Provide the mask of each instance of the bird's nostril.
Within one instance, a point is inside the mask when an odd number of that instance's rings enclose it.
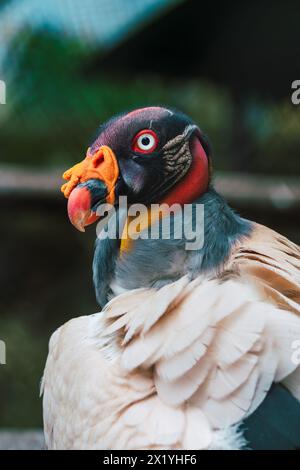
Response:
[[[101,163],[104,161],[104,157],[103,153],[100,153],[100,152],[96,154],[92,157],[92,162],[94,167],[96,167]]]

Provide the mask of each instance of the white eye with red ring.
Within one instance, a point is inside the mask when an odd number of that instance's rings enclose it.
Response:
[[[151,130],[141,130],[135,137],[133,143],[133,150],[140,153],[149,153],[153,152],[156,148],[158,144],[158,138],[156,134],[156,133]]]

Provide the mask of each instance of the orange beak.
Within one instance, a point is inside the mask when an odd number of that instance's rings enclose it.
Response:
[[[119,169],[114,152],[107,146],[101,146],[95,153],[91,155],[88,148],[87,155],[85,159],[68,170],[63,174],[63,178],[68,181],[63,185],[61,189],[68,201],[68,214],[71,222],[79,231],[85,231],[85,227],[96,221],[99,217],[96,212],[96,210],[100,203],[105,203],[114,204],[115,200],[115,187],[119,174]]]

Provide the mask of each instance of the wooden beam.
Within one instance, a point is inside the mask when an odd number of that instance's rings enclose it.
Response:
[[[237,204],[239,206],[257,206],[264,207],[275,210],[285,210],[294,209],[300,206],[300,178],[257,175],[233,172],[216,172],[214,179],[214,184],[217,190],[231,203]],[[62,177],[63,169],[40,170],[36,169],[30,169],[2,166],[0,169],[0,197],[11,195],[16,196],[24,197],[28,196],[38,198],[47,196],[51,198],[63,198],[60,192],[60,187],[62,183]]]

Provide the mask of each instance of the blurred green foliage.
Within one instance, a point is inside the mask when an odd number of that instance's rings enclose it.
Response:
[[[166,80],[160,77],[134,77],[130,80],[123,77],[104,77],[99,80],[87,73],[86,65],[95,52],[93,48],[73,39],[64,37],[55,31],[46,29],[33,35],[31,31],[23,31],[10,46],[5,68],[8,72],[8,104],[5,109],[5,115],[0,116],[1,144],[1,160],[8,163],[45,166],[65,166],[77,160],[85,151],[100,123],[119,112],[136,107],[157,104],[163,104],[181,109],[193,117],[213,143],[214,165],[221,170],[241,169],[237,163],[238,149],[233,152],[234,127],[234,102],[229,92],[208,82],[193,80],[186,81]],[[287,99],[281,102],[264,102],[252,96],[245,100],[244,118],[252,151],[244,167],[249,171],[271,173],[283,173],[282,157],[288,155],[284,165],[284,172],[293,174],[299,169],[300,133],[300,113],[296,106],[291,105],[287,89]]]

